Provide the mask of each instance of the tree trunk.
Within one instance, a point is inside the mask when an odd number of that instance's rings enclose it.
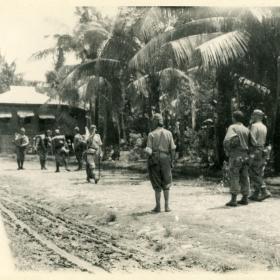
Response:
[[[271,135],[273,135],[273,140],[274,160],[274,167],[275,173],[280,173],[280,125],[279,127],[280,121],[279,103],[280,89],[280,57],[278,57],[277,60],[277,86],[275,100],[275,101],[272,108],[273,112],[272,118],[273,117],[271,124]]]
[[[194,96],[191,102],[191,109],[192,125],[192,129],[195,130],[196,126],[196,101]]]
[[[96,126],[98,127],[99,125],[99,115],[100,103],[100,99],[99,88],[97,91],[97,95],[95,99],[95,113],[94,111],[95,115],[94,120]]]
[[[185,139],[184,135],[186,126],[186,122],[184,117],[180,120],[180,124],[179,127],[180,133],[178,141],[179,143],[178,156],[179,158],[183,158],[185,154]]]
[[[119,124],[119,134],[122,139],[124,139],[125,142],[127,142],[126,128],[124,116],[125,112],[125,94],[126,96],[125,84],[123,80],[120,81],[121,91],[121,105],[122,111],[120,113],[120,117],[118,118]]]
[[[225,159],[225,155],[223,147],[223,142],[226,132],[227,127],[231,124],[231,103],[233,88],[233,84],[228,71],[225,69],[221,69],[219,73],[217,73],[217,81],[218,93],[216,111],[217,117],[215,121],[215,140],[216,159],[215,165],[217,168],[221,168]]]

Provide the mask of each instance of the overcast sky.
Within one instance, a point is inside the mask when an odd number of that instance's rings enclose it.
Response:
[[[20,1],[17,5],[8,5],[9,1],[1,2],[0,17],[0,53],[5,56],[9,62],[15,60],[17,64],[17,68],[18,72],[24,73],[24,78],[28,80],[39,80],[44,81],[46,71],[53,69],[52,58],[38,61],[29,61],[31,55],[39,50],[45,49],[54,46],[54,41],[50,38],[44,38],[45,35],[50,35],[58,33],[70,33],[78,18],[74,14],[75,7],[70,5],[61,5],[52,3],[43,5],[40,3],[31,5]],[[102,13],[114,17],[117,11],[117,7],[110,7],[97,7]],[[67,63],[76,63],[74,57],[67,57]]]

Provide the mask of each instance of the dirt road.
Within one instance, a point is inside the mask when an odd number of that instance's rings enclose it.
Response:
[[[26,163],[26,170],[17,171],[14,161],[7,159],[0,159],[0,208],[6,230],[11,241],[11,248],[18,270],[53,270],[72,269],[92,272],[125,270],[129,271],[142,270],[190,270],[195,269],[211,271],[254,270],[278,270],[280,266],[280,222],[279,199],[276,197],[261,203],[251,203],[248,207],[241,206],[230,210],[223,206],[228,199],[227,191],[215,183],[202,180],[176,180],[171,195],[171,206],[173,211],[169,213],[150,214],[149,210],[153,208],[153,192],[145,175],[105,171],[98,185],[86,183],[84,172],[68,172],[54,173],[54,166],[50,163],[49,170],[41,172],[38,167],[38,163],[30,161]]]

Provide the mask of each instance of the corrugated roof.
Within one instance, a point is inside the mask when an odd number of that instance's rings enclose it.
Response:
[[[50,104],[57,105],[61,104],[68,105],[57,100],[50,99],[50,97],[44,94],[38,93],[35,89],[34,87],[22,86],[11,86],[9,91],[0,94],[0,104],[24,104],[37,105]]]

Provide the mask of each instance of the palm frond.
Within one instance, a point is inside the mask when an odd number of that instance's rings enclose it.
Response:
[[[86,32],[94,32],[102,34],[105,36],[108,36],[109,34],[109,33],[100,23],[96,22],[91,22],[89,23],[79,24],[74,30],[74,34],[79,37],[83,36]]]
[[[145,41],[148,41],[164,29],[164,25],[161,12],[160,9],[162,8],[158,7],[151,7],[146,13],[142,21],[140,29],[140,33],[141,33]]]
[[[50,55],[53,55],[55,53],[56,49],[57,48],[53,47],[51,48],[50,48],[36,52],[37,53],[32,54],[30,58],[28,59],[31,60],[40,60],[45,58]]]
[[[98,59],[91,60],[80,65],[79,66],[78,68],[81,74],[86,76],[91,75],[97,75],[101,76],[106,77],[106,78],[111,76],[118,70],[120,65],[120,61],[115,59],[103,58],[96,58]]]
[[[197,35],[186,37],[178,40],[172,41],[167,44],[166,45],[167,48],[170,47],[172,52],[173,52],[175,60],[177,64],[177,65],[186,64],[190,64],[190,63],[193,59],[196,48],[206,42],[222,35],[221,31],[216,33],[208,33]]]
[[[141,49],[135,55],[130,61],[129,64],[130,68],[135,69],[145,69],[145,66],[153,61],[154,56],[159,50],[163,45],[171,41],[177,40],[186,37],[206,33],[210,33],[227,31],[231,31],[236,29],[236,27],[240,25],[240,21],[233,17],[211,17],[192,21],[182,25],[174,29],[169,30],[157,36],[151,40]]]
[[[260,23],[262,23],[264,19],[269,18],[271,18],[273,13],[272,12],[270,8],[260,7],[255,7],[253,8],[247,8],[243,9],[243,10],[240,15],[241,19],[243,17],[248,17],[248,16],[252,18]]]
[[[86,90],[86,94],[85,96],[86,100],[93,100],[93,99],[98,91],[110,88],[111,85],[110,84],[107,79],[103,78],[105,77],[93,76],[93,78],[92,76],[87,84]],[[106,98],[106,96],[104,95],[100,97],[102,97]]]
[[[246,52],[249,41],[249,34],[245,32],[238,31],[234,31],[222,35],[215,38],[204,43],[196,48],[199,54],[201,59],[201,63],[204,69],[209,69],[209,67],[217,67],[221,65],[227,65],[233,60],[244,56]]]
[[[169,80],[170,79],[176,79],[178,81],[183,81],[181,80],[189,81],[190,79],[190,77],[184,72],[176,68],[168,67],[158,72],[161,82],[161,83]]]
[[[253,88],[258,92],[263,94],[266,95],[270,94],[271,90],[266,87],[265,86],[255,82],[249,79],[244,77],[237,74],[234,74],[234,77],[240,86],[247,88],[249,87]]]
[[[78,83],[79,80],[91,76],[97,76],[108,77],[109,79],[113,76],[115,71],[119,70],[119,62],[118,60],[102,58],[96,58],[98,59],[91,60],[86,62],[82,64],[75,65],[69,73],[62,82],[63,86],[73,86]]]
[[[139,78],[128,85],[128,90],[132,89],[136,90],[135,91],[138,95],[141,94],[147,98],[148,98],[149,94],[149,92],[147,86],[148,79],[148,75],[146,75]]]

